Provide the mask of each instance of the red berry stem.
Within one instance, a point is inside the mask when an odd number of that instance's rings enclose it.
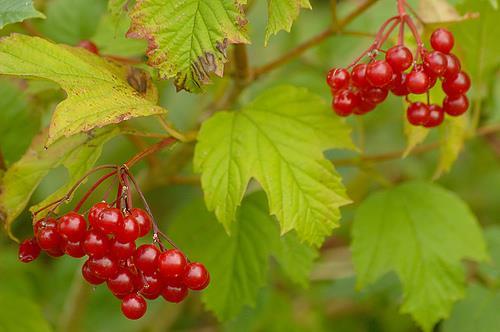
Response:
[[[101,184],[106,180],[117,173],[117,171],[113,171],[103,176],[98,180],[94,183],[94,184],[86,193],[82,198],[77,204],[73,210],[73,211],[78,212],[86,201],[90,196],[99,186]]]
[[[151,146],[140,152],[134,156],[128,161],[123,165],[127,168],[129,168],[133,166],[133,165],[145,157],[160,150],[169,145],[174,143],[178,140],[177,139],[173,137],[169,137]]]
[[[178,249],[178,246],[165,234],[161,232],[148,204],[143,193],[140,188],[133,175],[132,175],[125,166],[124,170],[126,174],[134,186],[135,189],[142,201],[146,210],[150,216],[153,226],[153,238],[154,242],[158,244],[161,250],[164,251],[165,249],[163,245],[159,236],[160,234],[173,248]]]

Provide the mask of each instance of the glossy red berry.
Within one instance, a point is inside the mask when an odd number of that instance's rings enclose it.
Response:
[[[115,275],[109,278],[106,282],[109,289],[113,294],[118,295],[125,295],[129,294],[133,292],[135,287],[134,280],[135,276],[127,269],[121,267]]]
[[[33,231],[35,236],[38,234],[39,230],[40,230],[44,228],[57,228],[57,223],[56,219],[52,218],[46,218],[48,219],[43,218],[35,223],[33,226]]]
[[[345,89],[337,92],[334,97],[332,105],[334,110],[337,115],[342,116],[347,116],[353,113],[354,109],[359,105],[359,98],[357,94],[349,90]]]
[[[152,223],[151,218],[147,212],[142,209],[138,208],[134,208],[130,210],[130,215],[134,217],[139,226],[140,231],[139,233],[139,237],[142,237],[149,233],[152,227]]]
[[[69,212],[60,218],[58,224],[58,231],[61,236],[65,239],[71,241],[80,241],[84,237],[86,233],[87,225],[85,220],[83,216],[75,212]]]
[[[159,297],[162,291],[165,286],[163,281],[159,274],[156,272],[148,276],[144,274],[139,277],[140,286],[138,288],[141,295],[148,299],[155,299]]]
[[[27,239],[25,240],[19,245],[18,258],[21,262],[27,263],[32,261],[36,259],[40,255],[41,249],[38,244],[35,238],[30,238],[32,239]]]
[[[347,87],[347,86],[349,82],[350,76],[349,72],[345,69],[341,68],[333,68],[328,72],[326,80],[327,80],[327,84],[329,85],[332,90],[338,90]]]
[[[159,250],[154,245],[150,244],[146,244],[138,247],[134,254],[134,263],[137,268],[141,271],[146,274],[151,274],[155,272],[158,268],[158,258],[160,254]]]
[[[448,96],[444,99],[443,104],[443,109],[446,114],[453,116],[457,116],[461,115],[465,113],[469,107],[469,101],[466,95],[459,95],[457,96]]]
[[[187,265],[187,260],[184,254],[180,250],[176,249],[171,249],[161,253],[158,259],[158,265],[160,276],[165,280],[172,279],[176,279],[182,276],[184,272]]]
[[[62,246],[61,247],[64,253],[72,257],[76,258],[80,258],[86,255],[82,243],[79,241],[75,241],[75,242],[67,240],[63,240]]]
[[[99,52],[98,47],[91,41],[87,40],[83,40],[78,43],[78,46],[86,49],[90,52],[94,53],[95,54],[99,54]]]
[[[115,239],[111,239],[110,251],[109,249],[110,254],[117,258],[121,260],[131,257],[136,249],[136,245],[135,242],[122,243]]]
[[[390,65],[386,61],[382,60],[376,60],[368,65],[366,75],[367,80],[372,86],[377,87],[384,87],[390,84],[393,76],[393,71]]]
[[[416,94],[421,94],[425,93],[428,89],[429,85],[429,76],[422,70],[417,69],[413,69],[410,73],[407,74],[406,81],[406,87],[409,93]]]
[[[182,285],[175,286],[171,285],[166,285],[161,294],[164,299],[169,302],[178,303],[185,299],[188,293],[188,289],[186,286]]]
[[[392,80],[390,87],[390,90],[394,95],[399,96],[405,96],[409,93],[407,88],[406,87],[406,78],[407,74],[405,73],[395,73]]]
[[[370,87],[370,83],[368,81],[366,77],[366,72],[368,65],[366,64],[358,64],[352,69],[351,76],[351,80],[353,85],[361,89],[367,88]]]
[[[89,260],[88,260],[83,264],[82,269],[82,275],[85,280],[89,283],[93,285],[97,285],[101,284],[106,280],[97,277],[91,269]]]
[[[122,299],[121,309],[123,313],[128,319],[135,320],[141,318],[146,312],[147,308],[147,304],[143,297],[137,294],[129,294]]]
[[[64,254],[63,250],[59,247],[55,247],[57,248],[54,248],[46,250],[45,251],[48,255],[55,258],[63,256]]]
[[[106,280],[113,277],[118,271],[118,265],[116,261],[112,257],[108,256],[104,256],[99,258],[91,257],[89,259],[89,267],[96,277]]]
[[[386,62],[390,65],[394,72],[398,72],[399,73],[404,71],[410,67],[413,61],[413,57],[411,51],[407,47],[400,45],[394,46],[387,50],[386,55]]]
[[[363,96],[366,100],[375,104],[377,104],[381,103],[387,98],[388,94],[388,90],[381,88],[373,87],[367,89],[363,91]]]
[[[444,92],[449,96],[457,96],[465,93],[469,90],[471,83],[469,76],[465,72],[461,71],[456,75],[452,77],[445,78],[442,83],[442,87]]]
[[[409,122],[413,125],[417,126],[421,126],[428,122],[429,116],[429,109],[427,105],[423,103],[419,102],[415,102],[410,104],[407,110],[407,118]]]
[[[139,226],[135,218],[131,215],[127,215],[123,220],[121,224],[116,233],[116,238],[119,242],[126,243],[132,242],[136,240],[139,236],[140,230]]]
[[[432,34],[430,38],[431,45],[434,50],[442,52],[447,54],[451,51],[454,45],[454,39],[453,34],[449,31],[443,28],[442,28],[435,30]]]
[[[185,285],[189,288],[193,290],[201,290],[207,287],[210,279],[209,273],[203,264],[197,262],[188,264],[185,270],[183,279]]]
[[[359,105],[354,110],[354,114],[359,115],[365,114],[375,109],[376,108],[376,104],[370,101],[363,97],[361,99],[360,97]]]
[[[118,208],[109,208],[102,210],[98,217],[97,226],[104,234],[116,234],[118,230],[122,227],[123,220],[123,216],[121,212]]]
[[[445,54],[439,51],[433,51],[425,54],[424,59],[424,66],[428,72],[435,76],[443,76],[447,69],[447,58]]]
[[[109,208],[110,207],[108,203],[104,202],[99,202],[95,204],[94,204],[89,211],[88,216],[88,220],[91,226],[95,228],[97,226],[99,214],[105,209]]]
[[[58,250],[61,243],[62,239],[57,231],[57,229],[52,227],[47,227],[49,228],[44,228],[39,230],[37,236],[36,235],[37,242],[41,249],[48,251],[53,249],[54,253]]]
[[[83,241],[83,248],[86,253],[90,256],[97,258],[102,257],[108,253],[110,249],[110,242],[108,238],[98,230],[91,230],[87,232],[87,233]]]
[[[461,71],[461,65],[460,61],[455,55],[450,53],[445,55],[447,60],[446,62],[447,64],[446,70],[443,75],[446,78],[453,77]]]
[[[432,128],[438,126],[443,122],[444,118],[444,112],[442,108],[437,105],[432,104],[428,106],[429,112],[429,116],[427,122],[423,125],[428,128]]]

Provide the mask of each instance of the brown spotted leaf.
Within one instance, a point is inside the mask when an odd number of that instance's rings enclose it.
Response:
[[[14,34],[0,40],[0,74],[19,76],[27,78],[37,78],[50,80],[59,84],[66,92],[68,96],[65,100],[58,104],[53,115],[46,144],[49,145],[64,136],[69,136],[82,132],[86,132],[94,128],[124,121],[132,118],[164,113],[164,109],[156,105],[157,97],[157,91],[148,77],[135,70],[119,66],[84,49],[55,44],[40,38]]]
[[[175,84],[178,90],[184,89],[191,92],[199,92],[202,85],[210,82],[210,73],[214,73],[219,76],[223,76],[223,66],[227,59],[226,50],[229,44],[240,43],[249,43],[244,28],[246,21],[242,8],[244,1],[240,0],[139,0],[130,14],[133,23],[128,33],[128,37],[146,39],[149,43],[148,56],[150,65],[159,69],[159,73],[162,78],[175,78]]]

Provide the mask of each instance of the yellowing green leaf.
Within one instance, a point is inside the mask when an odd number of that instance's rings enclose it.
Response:
[[[194,163],[195,170],[202,173],[202,184],[208,209],[214,212],[228,232],[235,217],[236,210],[242,199],[249,181],[253,177],[260,183],[268,197],[271,214],[275,215],[280,223],[282,234],[295,229],[300,239],[315,245],[321,244],[325,236],[329,235],[340,219],[339,207],[350,202],[347,197],[339,175],[331,163],[323,155],[324,150],[331,148],[354,148],[349,135],[350,128],[337,117],[331,116],[331,111],[322,99],[304,89],[288,86],[283,86],[267,90],[238,112],[221,112],[204,123],[200,131],[195,152]]]
[[[433,23],[451,22],[458,21],[463,19],[459,14],[455,8],[455,7],[450,4],[448,0],[420,0],[419,5],[419,16],[426,24]]]
[[[45,18],[45,16],[40,12],[36,10],[33,6],[33,1],[29,0],[19,1],[21,0],[0,0],[0,29],[2,29],[5,25],[9,24],[23,21],[30,18]]]
[[[212,214],[207,211],[202,200],[195,200],[179,212],[172,221],[170,230],[172,234],[176,234],[176,241],[182,247],[192,260],[202,261],[207,267],[211,275],[211,282],[208,288],[203,291],[202,299],[208,309],[212,310],[220,320],[226,320],[235,316],[246,306],[254,306],[261,288],[267,284],[268,277],[269,261],[271,255],[282,256],[282,252],[290,248],[282,241],[294,240],[288,234],[280,239],[279,231],[275,220],[269,214],[266,207],[266,199],[263,192],[256,192],[246,197],[237,214],[237,221],[231,226],[232,236],[228,235]],[[303,272],[293,272],[292,274],[302,281],[301,275],[308,275],[311,261],[307,259],[301,259],[294,264],[304,263]],[[294,251],[308,252],[307,246],[297,241]],[[209,245],[211,250],[206,250]]]
[[[270,37],[277,34],[280,30],[284,30],[290,32],[293,22],[298,18],[301,8],[312,9],[309,0],[268,0],[268,22],[265,35],[265,44],[267,45]]]
[[[62,164],[67,167],[72,181],[78,176],[84,173],[92,166],[99,156],[103,144],[117,134],[117,130],[106,128],[90,134],[82,134],[60,140],[48,148],[44,148],[46,133],[41,134],[34,138],[31,146],[22,158],[8,169],[3,178],[0,187],[0,218],[5,224],[6,229],[10,234],[10,228],[15,219],[24,209],[29,201],[31,196],[42,180],[51,170]]]
[[[29,78],[41,78],[56,82],[67,92],[68,97],[57,106],[52,118],[48,136],[47,146],[64,136],[69,136],[114,123],[118,123],[131,118],[163,113],[166,111],[155,104],[157,97],[157,92],[150,80],[145,77],[147,88],[145,93],[138,92],[126,82],[129,70],[97,56],[83,49],[54,44],[41,38],[15,34],[0,40],[0,73]]]
[[[449,171],[456,160],[457,159],[462,148],[466,137],[467,123],[467,116],[461,116],[459,117],[447,117],[444,123],[442,124],[441,133],[440,156],[438,166],[435,173],[434,178],[438,178],[444,173]]]
[[[210,82],[210,73],[214,73],[219,76],[223,75],[223,66],[227,59],[226,51],[229,44],[240,43],[249,43],[244,28],[246,21],[242,7],[244,2],[240,0],[183,0],[175,1],[153,0],[138,0],[136,5],[130,14],[132,24],[128,34],[129,37],[146,39],[149,43],[149,49],[147,53],[151,65],[159,69],[160,77],[169,78],[175,77],[175,84],[178,90],[183,89],[193,92],[199,92],[202,85]]]
[[[454,302],[464,296],[465,276],[461,260],[466,258],[474,260],[485,260],[487,256],[484,240],[479,225],[468,207],[454,194],[435,185],[418,182],[410,182],[391,189],[373,194],[361,204],[356,213],[353,228],[353,240],[352,244],[353,258],[359,286],[363,287],[375,281],[390,271],[396,272],[403,286],[403,295],[402,312],[409,313],[425,331],[429,331],[436,322],[448,316]]]
[[[404,153],[404,157],[410,154],[413,149],[419,144],[423,142],[427,137],[429,133],[429,129],[424,127],[416,126],[413,125],[408,122],[405,116],[404,123],[404,131],[407,141],[407,145]]]

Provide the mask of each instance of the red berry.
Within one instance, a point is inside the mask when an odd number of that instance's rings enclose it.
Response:
[[[461,115],[466,112],[469,106],[469,101],[466,95],[460,95],[458,96],[453,96],[455,97],[448,96],[444,99],[443,104],[443,109],[446,114],[453,116],[457,116]]]
[[[405,73],[398,73],[394,75],[390,88],[390,89],[393,94],[397,96],[405,96],[409,94],[408,90],[406,86],[406,82],[407,74]]]
[[[366,72],[368,65],[366,64],[357,64],[352,70],[351,74],[351,78],[353,85],[357,87],[362,89],[370,87],[370,83],[368,81],[366,77]]]
[[[150,299],[156,299],[161,293],[165,285],[157,272],[149,275],[144,274],[139,277],[140,285],[138,288],[140,294],[142,294],[145,298]]]
[[[431,45],[434,50],[442,52],[446,54],[450,52],[454,45],[454,39],[453,34],[449,31],[443,28],[442,28],[435,30],[432,34],[430,38]]]
[[[376,105],[377,104],[375,104],[363,97],[359,99],[361,100],[360,101],[358,107],[354,109],[354,114],[359,115],[365,114],[375,109]]]
[[[123,220],[121,227],[117,230],[116,235],[117,240],[123,243],[127,243],[135,241],[139,237],[140,229],[138,224],[135,218],[131,215],[127,215]]]
[[[38,233],[36,237],[38,244],[40,248],[47,251],[51,250],[52,251],[57,252],[61,243],[62,239],[58,233],[56,228],[50,227],[47,228],[39,229]]]
[[[455,55],[450,53],[445,55],[447,60],[447,66],[446,70],[443,75],[445,78],[452,77],[459,73],[461,69],[461,65],[460,61]]]
[[[86,49],[90,52],[94,53],[95,54],[99,54],[98,47],[92,42],[88,40],[83,40],[78,43],[78,47],[81,47]]]
[[[188,289],[187,287],[183,285],[175,286],[171,285],[167,285],[162,291],[162,295],[165,300],[169,302],[178,303],[182,301],[187,295],[188,293]]]
[[[54,258],[59,257],[64,255],[64,253],[60,247],[56,247],[56,248],[46,250],[46,252],[49,256],[54,257]]]
[[[97,226],[104,234],[116,234],[118,230],[122,227],[123,220],[123,216],[121,212],[118,208],[108,208],[103,210],[102,210],[100,214],[98,215]]]
[[[208,285],[210,278],[209,274],[204,265],[200,263],[190,263],[186,268],[184,274],[184,284],[189,288],[193,290],[200,290],[204,289]]]
[[[139,226],[140,230],[139,237],[142,237],[149,233],[152,227],[152,223],[151,218],[147,212],[142,209],[138,208],[134,208],[130,211],[130,215],[134,217]]]
[[[83,247],[85,252],[90,256],[97,258],[102,257],[108,253],[110,249],[110,244],[109,240],[105,235],[100,232],[96,230],[91,230],[87,232],[87,233],[83,241]]]
[[[108,203],[104,202],[99,202],[95,204],[94,204],[89,211],[88,216],[88,220],[91,226],[95,228],[96,226],[97,228],[98,218],[99,214],[105,209],[109,208],[110,207]]]
[[[164,280],[172,279],[176,279],[182,276],[187,265],[187,260],[184,254],[180,250],[176,249],[170,249],[160,254],[158,260],[158,264],[159,272],[161,276]]]
[[[117,273],[118,269],[118,265],[116,261],[109,256],[104,256],[100,258],[90,257],[88,261],[89,261],[89,267],[96,277],[106,280],[113,277]]]
[[[427,121],[424,125],[425,127],[430,128],[438,126],[443,122],[444,118],[444,112],[442,108],[437,105],[432,104],[428,106],[429,112],[429,116]]]
[[[75,212],[69,212],[60,218],[58,224],[58,231],[61,236],[65,239],[72,241],[79,241],[85,236],[87,225],[85,220],[83,216]]]
[[[412,64],[413,58],[411,51],[407,47],[400,45],[389,48],[387,52],[385,57],[387,62],[392,68],[394,72],[402,72],[409,68]]]
[[[372,86],[379,87],[384,87],[390,84],[392,79],[393,71],[390,65],[386,61],[382,60],[377,60],[367,65],[366,77],[368,81]]]
[[[387,98],[388,94],[388,90],[381,88],[373,87],[367,89],[363,91],[363,96],[366,100],[375,104],[377,104],[381,103]]]
[[[38,233],[40,229],[47,228],[55,228],[57,227],[57,223],[56,219],[52,218],[46,218],[48,219],[43,218],[35,223],[33,226],[34,235],[36,236]]]
[[[333,104],[333,108],[337,115],[342,116],[346,116],[350,115],[359,104],[359,98],[357,94],[349,90],[345,89],[337,92],[334,97]]]
[[[27,239],[25,240],[19,245],[18,258],[21,262],[27,263],[32,261],[36,259],[40,255],[41,249],[37,243],[35,238],[30,238],[32,239]]]
[[[101,284],[106,280],[97,277],[91,269],[89,260],[86,260],[82,267],[82,275],[85,280],[89,283],[93,285],[97,285]]]
[[[406,86],[409,93],[420,94],[424,93],[428,90],[429,82],[429,76],[422,70],[418,69],[414,69],[406,76]]]
[[[331,87],[332,90],[338,90],[343,88],[347,86],[348,85],[350,76],[348,71],[346,69],[340,68],[333,68],[328,72],[326,80],[327,80],[327,84]]]
[[[141,318],[145,313],[147,309],[147,304],[143,297],[137,294],[129,294],[122,299],[121,309],[124,315],[129,319],[135,320]]]
[[[63,240],[62,249],[64,253],[72,257],[76,258],[80,258],[86,255],[82,244],[79,240],[74,242],[67,240]]]
[[[152,274],[157,270],[158,266],[158,258],[160,254],[159,250],[154,245],[150,244],[145,244],[137,248],[134,254],[134,263],[137,268],[138,269],[146,274]]]
[[[111,292],[117,296],[121,295],[125,295],[129,294],[133,292],[135,287],[134,280],[135,276],[127,269],[121,267],[116,274],[107,280],[107,285]]]
[[[419,102],[415,102],[410,104],[407,110],[407,118],[409,122],[413,125],[418,126],[424,125],[428,121],[429,117],[429,109],[427,105],[423,103]]]
[[[135,242],[122,243],[120,242],[116,239],[112,239],[111,242],[110,249],[110,253],[115,257],[121,260],[126,259],[132,256],[133,255],[136,248],[136,246]]]
[[[425,54],[424,59],[424,66],[429,73],[433,74],[433,76],[443,76],[447,69],[447,58],[445,54],[439,51],[433,51]]]
[[[461,71],[456,75],[452,77],[448,77],[443,80],[442,85],[443,91],[449,96],[457,96],[465,93],[469,90],[471,83],[469,76],[465,72]]]

